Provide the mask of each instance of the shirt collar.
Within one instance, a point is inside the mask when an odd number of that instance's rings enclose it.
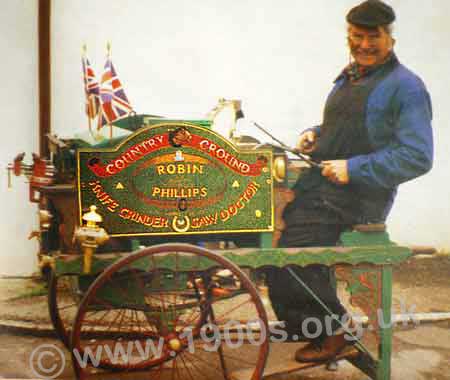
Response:
[[[388,64],[398,62],[398,60],[394,52],[392,51],[384,62],[378,65],[369,67],[369,68],[360,65],[355,62],[353,62],[346,66],[335,80],[334,83],[344,78],[353,82],[354,82],[360,79],[368,76],[377,71]]]

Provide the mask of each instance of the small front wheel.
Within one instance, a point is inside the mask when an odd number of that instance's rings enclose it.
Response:
[[[79,284],[79,278],[75,275],[56,275],[54,271],[51,271],[50,278],[48,285],[48,308],[51,321],[59,338],[68,349],[70,346],[70,338],[73,322],[76,316],[77,310],[82,298],[82,293]]]

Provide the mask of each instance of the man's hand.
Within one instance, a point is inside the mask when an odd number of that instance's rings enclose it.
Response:
[[[313,130],[309,130],[301,134],[298,142],[296,148],[300,153],[304,153],[307,154],[311,153],[315,150],[316,144],[316,134]]]
[[[327,177],[327,179],[334,183],[342,185],[349,183],[349,178],[347,164],[347,160],[331,160],[327,161],[323,161],[321,162],[324,167],[321,172],[323,176]]]

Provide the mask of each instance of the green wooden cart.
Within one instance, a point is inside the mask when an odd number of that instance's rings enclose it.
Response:
[[[390,379],[392,265],[400,263],[412,255],[407,247],[396,246],[381,226],[357,226],[341,236],[342,246],[317,248],[276,248],[276,242],[282,228],[281,211],[291,195],[289,187],[299,174],[299,163],[287,159],[284,152],[270,146],[256,147],[237,141],[233,143],[211,130],[205,121],[172,121],[137,115],[121,121],[128,124],[134,133],[123,139],[92,147],[56,140],[54,158],[58,181],[51,183],[32,181],[35,200],[39,202],[42,214],[54,216],[41,231],[43,244],[40,255],[44,268],[50,269],[49,308],[52,321],[59,336],[71,353],[77,378],[86,379],[93,368],[128,371],[146,370],[151,378],[257,380],[274,373],[286,373],[318,365],[317,363],[271,362],[268,349],[285,343],[281,321],[276,320],[264,294],[264,270],[270,266],[285,267],[324,264],[333,269],[337,279],[346,283],[352,305],[359,307],[368,318],[364,332],[352,347],[337,356],[349,361],[372,379]]]

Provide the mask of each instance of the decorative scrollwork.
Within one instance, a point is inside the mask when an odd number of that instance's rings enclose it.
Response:
[[[369,265],[361,265],[356,267],[349,265],[338,265],[335,270],[337,279],[346,283],[346,289],[350,294],[350,302],[352,306],[359,307],[368,317],[369,321],[368,330],[373,333],[378,343],[379,341],[379,331],[378,327],[381,326],[379,319],[379,315],[378,310],[381,310],[382,305],[381,298],[381,268]]]

